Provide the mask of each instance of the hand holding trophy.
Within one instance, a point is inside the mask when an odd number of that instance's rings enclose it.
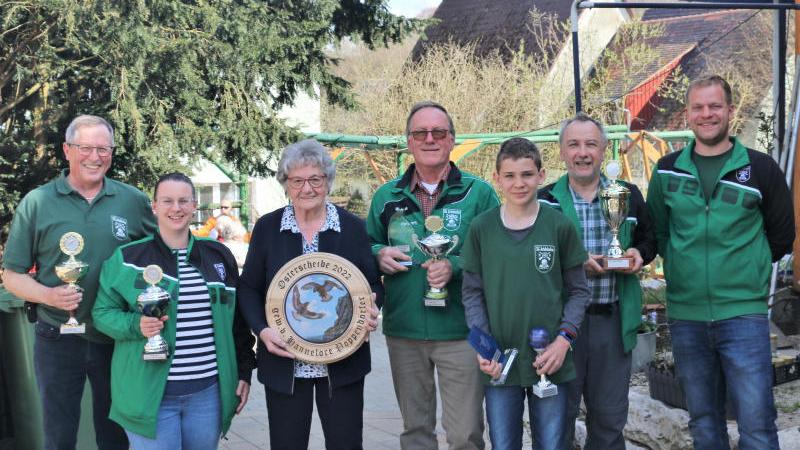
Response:
[[[546,348],[550,343],[549,333],[546,328],[536,327],[529,332],[529,345],[535,352],[537,356],[544,352]],[[557,386],[551,383],[546,377],[543,372],[540,377],[540,381],[536,384],[532,386],[533,393],[540,398],[543,398],[557,395],[558,391]]]
[[[425,219],[425,228],[432,233],[420,241],[415,233],[412,236],[412,240],[416,247],[420,249],[423,253],[435,260],[441,259],[445,257],[455,248],[459,241],[458,235],[450,237],[438,233],[443,227],[443,222],[442,217],[431,215]],[[431,286],[425,295],[424,302],[425,306],[442,307],[446,307],[446,300],[448,296],[447,287],[437,288]]]
[[[84,239],[78,232],[66,232],[60,239],[59,243],[61,251],[68,256],[67,260],[55,266],[55,271],[58,278],[72,287],[77,292],[84,290],[76,283],[88,272],[89,264],[78,260],[74,257],[83,250],[84,244]],[[80,323],[76,320],[74,311],[70,310],[68,322],[61,325],[60,330],[61,334],[81,334],[85,333],[85,324]]]
[[[631,191],[616,181],[622,170],[618,161],[612,160],[605,165],[605,173],[610,180],[610,184],[599,192],[601,211],[603,216],[610,228],[612,237],[608,251],[602,260],[602,268],[608,270],[623,270],[630,269],[634,264],[633,258],[623,256],[624,252],[618,239],[619,229],[626,219],[628,214]]]
[[[137,308],[141,314],[148,317],[161,318],[167,314],[170,297],[169,293],[156,285],[163,278],[163,270],[157,265],[148,265],[143,272],[143,278],[150,286],[145,289],[137,298]],[[145,344],[142,359],[146,361],[162,361],[167,359],[169,355],[169,351],[168,346],[159,333],[157,335],[149,337],[147,343]]]

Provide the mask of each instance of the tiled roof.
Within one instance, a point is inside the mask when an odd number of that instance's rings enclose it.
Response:
[[[697,15],[721,11],[721,9],[707,9],[669,8],[650,8],[643,13],[642,20],[650,20],[693,15]],[[688,3],[765,3],[763,4],[773,3],[773,0],[682,0]],[[674,3],[674,0],[655,0],[664,3],[669,2]],[[792,0],[783,0],[784,3],[792,3]]]
[[[532,35],[528,29],[530,13],[535,8],[544,13],[554,14],[559,21],[568,20],[571,2],[566,0],[443,0],[433,17],[441,21],[426,30],[427,40],[419,40],[412,53],[413,59],[418,59],[424,52],[426,46],[432,43],[446,43],[450,41],[460,44],[477,43],[477,54],[482,55],[497,49],[504,55],[508,55],[518,48],[520,41],[526,42],[526,49],[534,49]]]
[[[759,12],[755,10],[725,10],[684,17],[658,20],[652,20],[653,23],[663,23],[666,32],[652,43],[657,49],[664,49],[673,43],[694,44],[695,48],[684,57],[680,65],[682,71],[690,80],[710,72],[709,61],[714,61],[738,71],[744,77],[749,78],[756,92],[755,96],[758,100],[768,93],[772,81],[763,75],[764,70],[771,72],[771,61],[768,56],[762,61],[764,50],[771,48],[772,34],[769,20],[760,20],[756,14],[771,14],[765,11]],[[665,100],[659,106],[663,109],[655,114],[648,128],[663,129],[676,129],[685,128],[682,102],[671,100]],[[757,104],[747,104],[738,113],[742,118],[754,115]]]
[[[650,77],[676,58],[685,55],[680,65],[684,73],[691,78],[698,76],[706,69],[705,59],[710,56],[720,60],[730,59],[732,64],[736,64],[737,54],[748,51],[748,46],[753,45],[752,40],[742,38],[742,33],[753,33],[750,20],[757,11],[751,10],[725,10],[709,12],[702,10],[689,10],[697,13],[691,15],[665,16],[655,19],[645,13],[644,23],[663,27],[663,32],[647,41],[650,48],[656,52],[655,58],[645,67],[640,70],[632,77],[615,77],[612,70],[612,81],[605,94],[607,100],[620,98]]]

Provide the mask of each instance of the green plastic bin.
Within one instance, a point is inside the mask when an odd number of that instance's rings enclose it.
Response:
[[[10,418],[11,431],[4,429],[6,436],[0,435],[0,450],[10,449],[19,450],[38,450],[42,448],[44,435],[41,405],[34,370],[33,357],[34,332],[32,323],[27,321],[22,301],[10,293],[0,284],[0,387],[4,392],[0,392],[0,402],[4,403],[0,410],[5,417],[0,416],[0,420]],[[91,389],[87,381],[81,404],[81,414],[77,448],[83,450],[96,450],[92,417]],[[8,428],[0,425],[0,429]]]

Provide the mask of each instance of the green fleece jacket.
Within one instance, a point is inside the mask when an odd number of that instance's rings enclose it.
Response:
[[[445,307],[426,307],[423,300],[427,288],[427,271],[419,266],[429,258],[417,249],[412,249],[414,264],[409,271],[384,276],[383,331],[388,336],[424,340],[446,340],[465,339],[468,332],[461,297],[461,269],[458,256],[472,219],[479,214],[498,205],[499,201],[491,185],[479,177],[460,171],[453,163],[436,205],[431,213],[443,218],[444,228],[438,233],[449,236],[459,236],[459,241],[448,257],[453,269],[453,275],[447,286],[449,296]],[[420,239],[430,234],[424,227],[424,217],[419,203],[409,187],[415,168],[413,163],[402,177],[393,180],[380,187],[373,197],[367,221],[367,229],[374,255],[390,244],[387,231],[392,216],[399,211]]]
[[[733,148],[719,175],[711,199],[706,199],[700,184],[698,172],[692,158],[695,144],[694,140],[684,149],[661,158],[653,172],[649,186],[647,205],[654,223],[659,253],[663,256],[667,288],[668,316],[673,319],[703,321],[722,320],[743,315],[766,313],[771,263],[790,251],[794,236],[794,224],[791,199],[783,174],[770,156],[744,147],[737,139],[731,138]]]
[[[109,417],[124,428],[149,438],[155,438],[158,413],[175,349],[179,278],[177,257],[156,234],[118,248],[103,265],[100,277],[100,289],[92,312],[97,329],[116,340],[111,369],[112,404]],[[235,393],[239,380],[249,382],[255,363],[253,348],[255,339],[237,310],[235,290],[238,278],[238,269],[233,256],[224,245],[214,240],[189,238],[188,262],[203,275],[210,295],[222,415],[221,431],[227,432],[239,401]],[[161,334],[169,346],[170,357],[165,361],[142,361],[142,353],[147,339],[142,335],[139,324],[141,316],[136,307],[137,296],[147,287],[142,275],[144,268],[151,264],[160,265],[164,274],[159,286],[171,295],[168,317]]]
[[[638,250],[643,259],[643,264],[648,264],[656,255],[656,244],[650,219],[641,193],[635,185],[624,182],[620,182],[630,189],[631,193],[628,216],[620,226],[618,238],[623,249],[634,247]],[[616,292],[620,303],[621,319],[621,331],[625,352],[629,352],[635,347],[637,340],[637,333],[641,323],[642,304],[641,303],[642,291],[637,275],[616,273]],[[579,236],[582,236],[582,226],[575,209],[572,195],[569,188],[567,176],[565,175],[555,182],[539,190],[538,195],[540,203],[553,207],[559,210],[569,218],[578,231]]]

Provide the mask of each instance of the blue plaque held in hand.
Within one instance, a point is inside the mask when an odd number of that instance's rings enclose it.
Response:
[[[471,327],[468,337],[468,341],[478,354],[485,359],[498,362],[503,366],[500,376],[496,379],[491,380],[491,385],[500,385],[504,384],[518,353],[517,349],[513,348],[502,351],[494,338],[489,334],[484,332],[476,327]]]
[[[480,329],[476,327],[471,327],[468,337],[468,341],[478,354],[485,359],[501,362],[502,353],[495,339],[491,335],[484,332]]]

